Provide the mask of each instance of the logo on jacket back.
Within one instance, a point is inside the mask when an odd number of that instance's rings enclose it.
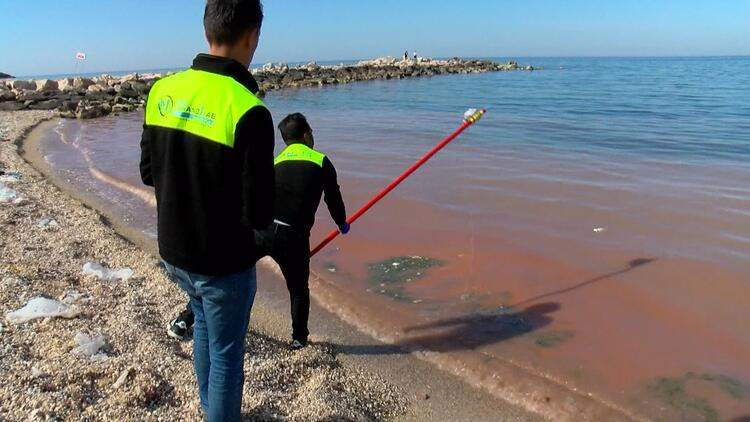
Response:
[[[173,105],[173,101],[171,96],[166,96],[161,98],[160,97],[158,104],[158,109],[159,113],[163,118],[167,115],[172,113]]]
[[[208,126],[212,126],[216,118],[216,113],[208,110],[202,105],[195,105],[183,99],[178,100],[175,104],[171,96],[164,96],[159,100],[158,107],[158,111],[162,117],[166,117],[170,115],[186,120],[194,121]]]

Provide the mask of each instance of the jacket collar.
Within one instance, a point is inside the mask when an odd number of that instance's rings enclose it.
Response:
[[[194,70],[205,71],[231,77],[251,91],[254,95],[258,93],[259,87],[256,81],[248,69],[238,62],[233,59],[202,53],[196,56],[191,67]]]

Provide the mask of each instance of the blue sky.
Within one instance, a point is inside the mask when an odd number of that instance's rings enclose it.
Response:
[[[526,57],[533,56],[625,56],[750,55],[750,0],[470,0],[465,2],[442,0],[264,0],[266,19],[255,63],[353,59],[399,54],[407,48],[431,57],[472,56]],[[63,0],[0,0],[3,16],[0,28],[0,71],[20,75],[73,73],[75,51],[85,51],[88,55],[85,71],[106,71],[186,66],[197,52],[206,50],[202,27],[203,0]]]

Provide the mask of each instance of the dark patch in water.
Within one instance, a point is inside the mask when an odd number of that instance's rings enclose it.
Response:
[[[573,337],[574,333],[570,331],[546,331],[536,335],[535,343],[539,346],[545,348],[550,348],[555,347],[565,342]]]
[[[662,377],[653,382],[651,386],[659,398],[682,413],[683,417],[700,416],[707,422],[719,422],[719,415],[717,411],[710,403],[707,399],[692,394],[687,392],[685,382],[685,377],[670,378],[666,377]]]
[[[681,413],[684,418],[701,417],[708,422],[718,421],[720,417],[718,412],[707,399],[689,392],[688,387],[690,383],[707,383],[722,391],[726,395],[736,400],[742,400],[748,397],[750,389],[735,378],[720,374],[686,372],[682,377],[660,377],[650,384],[650,388],[656,393],[658,397]]]
[[[426,271],[430,268],[444,265],[443,261],[435,259],[418,256],[396,256],[379,262],[368,264],[369,280],[376,285],[375,289],[381,293],[395,299],[402,300],[413,300],[404,293],[405,285],[412,281],[424,278]]]
[[[738,380],[728,376],[720,374],[715,374],[705,373],[697,374],[692,372],[688,372],[685,379],[705,381],[714,384],[728,396],[736,400],[740,400],[744,399],[750,395],[750,388],[744,385]]]

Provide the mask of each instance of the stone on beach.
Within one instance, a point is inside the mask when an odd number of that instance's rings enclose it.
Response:
[[[21,324],[35,319],[51,317],[74,318],[81,312],[75,307],[69,306],[55,300],[42,297],[37,297],[30,300],[25,306],[18,310],[10,313],[6,315],[6,319],[13,324]]]

